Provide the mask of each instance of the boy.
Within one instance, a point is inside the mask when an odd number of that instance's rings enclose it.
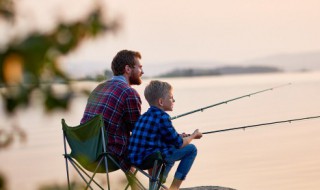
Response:
[[[174,128],[169,115],[164,111],[172,111],[174,102],[172,86],[168,83],[155,80],[150,82],[150,84],[145,88],[144,95],[150,106],[147,112],[140,117],[136,123],[129,141],[128,153],[128,157],[131,163],[135,165],[141,165],[144,159],[148,156],[157,151],[160,151],[166,163],[166,167],[164,173],[164,177],[167,176],[175,161],[181,160],[175,174],[174,179],[170,187],[171,190],[179,189],[182,182],[186,177],[190,169],[197,154],[197,150],[195,146],[189,143],[194,139],[200,139],[202,135],[197,128],[191,135],[179,135]]]

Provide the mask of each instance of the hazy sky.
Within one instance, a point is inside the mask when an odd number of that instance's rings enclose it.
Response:
[[[106,8],[108,17],[121,17],[123,21],[123,27],[117,35],[108,35],[86,43],[74,53],[63,60],[68,63],[69,68],[83,69],[87,72],[109,68],[110,62],[115,53],[121,49],[130,49],[137,50],[142,53],[144,65],[167,64],[186,61],[239,63],[249,59],[282,53],[296,53],[314,51],[320,51],[320,0],[314,0],[219,0],[163,0],[159,1],[145,0],[100,0]],[[65,18],[75,18],[85,12],[92,4],[93,0],[48,0],[44,1],[32,0],[20,0],[24,10],[34,10],[32,14],[36,18],[34,23],[44,23],[49,26],[55,16],[59,16]]]

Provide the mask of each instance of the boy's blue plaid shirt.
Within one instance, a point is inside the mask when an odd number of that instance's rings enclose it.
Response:
[[[172,154],[174,150],[179,149],[183,143],[183,139],[176,131],[173,126],[169,115],[164,111],[156,107],[151,106],[146,113],[140,116],[139,120],[136,123],[131,135],[128,150],[128,157],[131,163],[137,165],[141,165],[143,160],[148,156],[156,151],[160,151],[164,157]]]

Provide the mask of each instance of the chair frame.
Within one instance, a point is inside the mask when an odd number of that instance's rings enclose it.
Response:
[[[165,167],[165,163],[161,162],[160,162],[157,160],[155,160],[154,163],[152,170],[152,174],[151,175],[146,172],[138,167],[134,166],[136,168],[136,172],[134,173],[140,172],[144,175],[149,178],[149,190],[157,190],[161,187],[165,189],[169,189],[164,185],[162,183],[162,179],[163,175],[162,175],[164,171]]]
[[[149,190],[157,190],[161,187],[165,189],[169,189],[161,183],[163,170],[164,172],[165,165],[163,162],[159,162],[155,159],[151,175],[146,172],[138,167],[132,166],[137,170],[133,173],[129,172],[127,173],[124,171],[114,158],[111,157],[109,152],[107,152],[106,140],[105,136],[104,127],[101,127],[102,143],[103,151],[96,167],[91,176],[68,152],[67,147],[67,140],[65,131],[63,130],[64,153],[63,155],[65,159],[66,168],[68,185],[68,189],[71,190],[70,176],[69,171],[69,166],[68,161],[70,163],[86,184],[86,189],[91,188],[89,189],[93,190],[91,184],[92,182],[97,185],[100,189],[105,190],[94,178],[97,173],[98,168],[102,165],[104,160],[104,165],[106,172],[107,186],[109,190],[111,189],[108,166],[108,161],[112,161],[119,169],[121,169],[132,181],[133,179],[135,184],[138,189],[147,190],[143,185],[136,177],[138,171],[142,173],[145,176],[149,178]],[[125,188],[125,190],[129,188],[130,184],[129,182]],[[66,124],[63,118],[62,123]]]

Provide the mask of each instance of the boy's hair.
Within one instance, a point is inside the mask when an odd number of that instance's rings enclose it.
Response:
[[[120,50],[113,59],[112,62],[111,66],[114,76],[118,76],[124,74],[124,70],[126,65],[128,65],[132,68],[134,68],[135,64],[135,58],[137,58],[141,59],[141,55],[139,52],[128,50]]]
[[[172,87],[169,83],[160,81],[158,80],[152,80],[146,87],[144,91],[144,95],[150,106],[152,105],[156,105],[158,99],[163,98],[168,94],[171,89],[172,91]]]

